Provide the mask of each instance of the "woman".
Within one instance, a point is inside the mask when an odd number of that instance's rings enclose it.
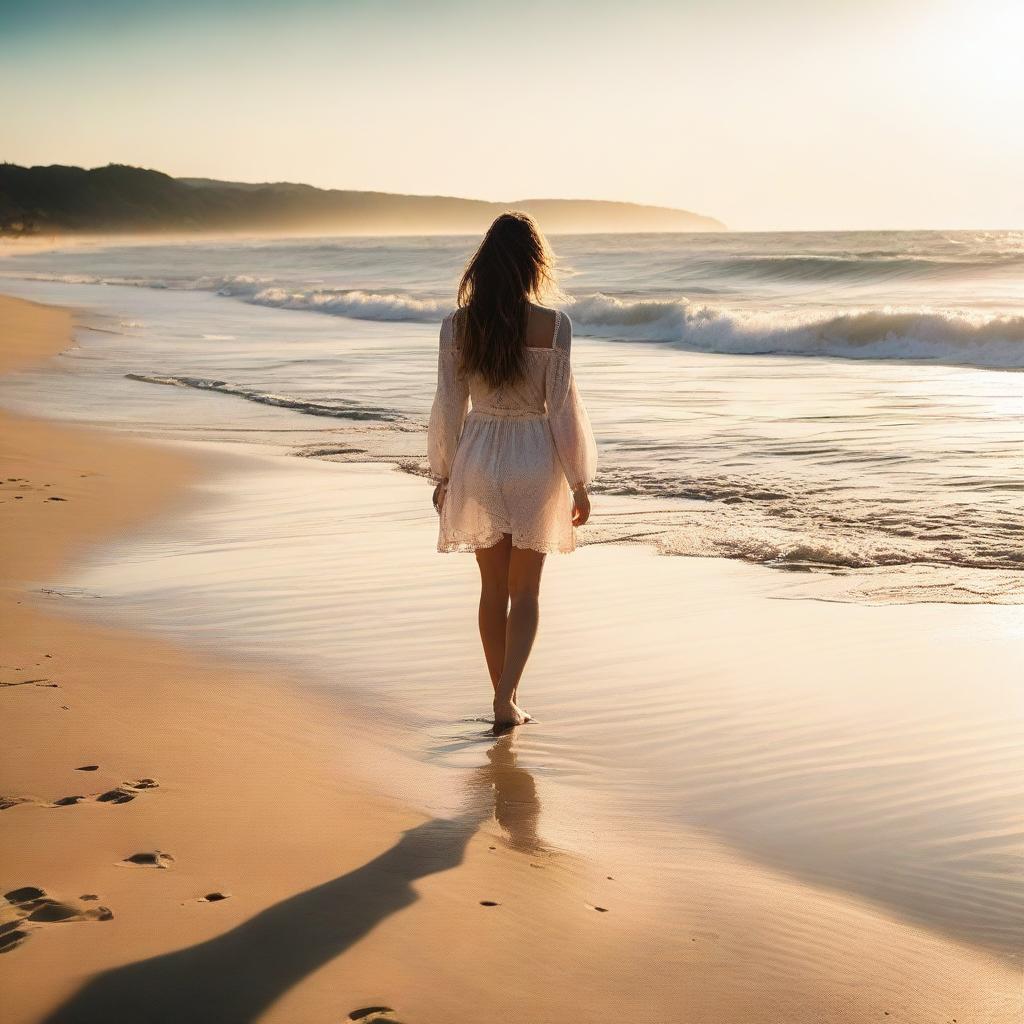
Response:
[[[571,326],[568,316],[537,303],[554,283],[552,257],[543,237],[530,216],[509,212],[496,218],[465,270],[458,290],[458,308],[443,321],[440,334],[437,389],[428,426],[428,452],[440,521],[438,551],[475,551],[481,577],[479,630],[492,685],[495,728],[521,725],[530,718],[518,703],[518,686],[537,631],[539,585],[546,552],[571,552],[575,546],[574,528],[586,523],[591,512],[588,488],[596,469],[596,448],[589,418],[579,397],[570,364]]]

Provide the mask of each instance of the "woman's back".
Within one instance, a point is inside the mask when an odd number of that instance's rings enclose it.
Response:
[[[473,412],[498,416],[532,415],[543,416],[546,412],[546,382],[551,360],[558,345],[562,313],[539,306],[531,306],[526,331],[526,362],[524,375],[517,380],[494,387],[479,374],[473,374],[468,381]],[[459,340],[459,312],[453,314],[453,344],[458,350]]]
[[[561,315],[558,311],[536,304],[530,304],[525,336],[526,347],[542,350],[549,350],[554,346],[557,327]]]

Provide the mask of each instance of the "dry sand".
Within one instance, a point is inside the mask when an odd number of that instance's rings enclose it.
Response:
[[[415,1024],[475,1022],[710,1022],[1017,1021],[1021,1010],[1020,961],[962,943],[867,903],[762,867],[703,834],[690,836],[686,886],[662,900],[660,866],[619,859],[613,865],[535,848],[531,841],[531,783],[516,766],[514,738],[499,740],[480,770],[478,793],[455,818],[427,819],[360,783],[345,761],[367,752],[366,727],[331,713],[289,681],[136,634],[88,625],[43,611],[34,593],[83,550],[192,500],[188,486],[212,468],[165,446],[144,446],[107,434],[3,415],[0,684],[5,753],[0,793],[15,802],[0,814],[0,881],[3,885],[0,976],[5,1021],[130,1022],[333,1022],[365,1007],[391,1007],[381,1018]],[[0,298],[0,370],[53,355],[69,343],[71,317],[62,312]]]

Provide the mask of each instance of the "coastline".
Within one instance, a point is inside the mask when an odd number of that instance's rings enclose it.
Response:
[[[841,893],[763,867],[698,831],[688,837],[692,858],[681,868],[693,891],[671,894],[678,918],[660,920],[659,863],[629,863],[630,837],[621,836],[614,867],[539,848],[531,841],[531,778],[517,767],[511,746],[496,745],[479,772],[477,795],[459,815],[429,819],[356,779],[344,762],[366,737],[278,675],[126,631],[41,611],[30,590],[86,551],[186,502],[205,465],[177,449],[3,413],[5,457],[2,612],[10,627],[1,657],[4,702],[11,756],[2,792],[30,799],[4,811],[0,853],[8,890],[35,885],[82,916],[108,906],[111,920],[29,921],[26,940],[0,958],[11,1021],[37,1021],[64,1004],[55,1021],[138,1019],[334,1021],[363,1006],[389,1006],[405,1022],[610,1020],[807,1021],[862,1021],[887,1012],[900,1019],[1014,1020],[1019,1008],[1019,975],[1004,960]],[[71,320],[67,313],[0,298],[7,369],[58,353],[68,342]],[[166,870],[122,863],[131,854],[160,852],[174,856]],[[630,571],[653,555],[621,551],[612,556]],[[677,580],[685,559],[659,560],[658,571]],[[122,804],[96,798],[121,787],[131,799]],[[72,794],[86,798],[72,806],[52,806]],[[123,785],[156,779],[156,788]],[[47,983],[13,984],[26,975]],[[230,898],[207,903],[212,891]]]
[[[5,951],[0,957],[6,1020],[14,1024],[42,1021],[334,1021],[369,1005],[395,1008],[385,1019],[508,1021],[510,1000],[522,1022],[562,1019],[585,1003],[627,1010],[634,1000],[630,974],[610,970],[645,944],[643,922],[594,911],[599,868],[535,848],[507,805],[529,785],[502,748],[479,773],[476,798],[458,816],[431,819],[373,791],[346,769],[342,752],[363,739],[276,676],[122,629],[90,624],[40,608],[35,589],[72,559],[182,502],[204,468],[194,459],[157,445],[4,412],[3,575],[0,608],[6,626],[1,693],[8,743],[0,853],[6,898],[0,905]],[[69,344],[72,317],[65,311],[0,297],[5,372],[60,353]],[[644,998],[662,1017],[676,997],[675,985],[661,983]],[[506,942],[527,944],[515,974],[505,971]],[[157,855],[159,865],[130,863],[136,854]],[[556,990],[552,982],[568,970],[573,980]]]
[[[471,917],[485,914],[477,900],[495,889],[496,841],[475,810],[460,821],[432,821],[372,793],[338,769],[339,723],[322,719],[277,680],[149,637],[83,623],[38,608],[29,589],[89,547],[138,526],[179,497],[202,470],[191,458],[96,431],[1,413],[5,441],[1,612],[6,625],[1,682],[8,747],[2,795],[20,801],[4,810],[0,850],[6,892],[36,886],[58,907],[31,920],[10,900],[2,907],[6,953],[0,960],[7,1021],[39,1021],[63,1004],[55,1020],[91,1020],[158,1019],[251,1020],[273,1006],[265,1020],[341,1019],[354,1008],[378,1004],[407,1007],[433,986],[434,957],[396,969],[377,943],[321,967],[399,910],[433,894],[428,931],[416,943],[472,942],[472,924],[453,922],[453,903],[464,902]],[[67,312],[2,297],[3,372],[59,353],[70,341],[71,318]],[[535,882],[527,858],[502,849],[502,891]],[[166,869],[126,863],[135,853],[172,855]],[[455,885],[435,874],[463,864]],[[450,1011],[451,994],[437,993],[442,1015]],[[213,903],[202,898],[214,891],[230,897]],[[100,800],[115,790],[128,800]],[[164,955],[181,949],[182,964]],[[321,968],[308,985],[292,987]]]

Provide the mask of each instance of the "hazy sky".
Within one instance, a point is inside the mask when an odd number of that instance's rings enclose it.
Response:
[[[509,3],[292,0],[288,3],[230,0],[0,0],[0,158],[19,163],[136,164],[182,175],[511,200],[529,197],[590,197],[674,205],[717,216],[735,229],[921,227],[1024,227],[1024,0],[739,0]]]

